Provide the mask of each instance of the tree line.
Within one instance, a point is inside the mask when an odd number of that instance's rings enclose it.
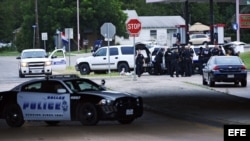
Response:
[[[0,42],[12,42],[18,51],[27,48],[33,48],[34,30],[33,25],[38,25],[35,30],[39,29],[39,34],[46,31],[48,35],[48,41],[47,43],[48,49],[52,50],[55,46],[54,39],[57,35],[56,31],[64,31],[65,28],[73,28],[74,32],[74,41],[77,40],[77,0],[27,0],[23,1],[17,0],[0,0]],[[84,37],[90,34],[96,35],[96,38],[100,38],[100,28],[104,22],[112,22],[116,27],[116,35],[121,36],[128,36],[125,25],[127,15],[123,13],[123,10],[136,10],[139,16],[159,16],[178,15],[185,17],[184,3],[146,3],[145,0],[79,0],[79,10],[80,42],[84,41]],[[236,39],[236,31],[232,30],[232,25],[235,21],[235,3],[214,3],[214,23],[221,23],[226,24],[225,29],[225,36],[232,37],[232,41]],[[196,22],[200,22],[209,26],[210,21],[209,8],[209,3],[189,3],[189,20],[191,25]],[[241,41],[250,42],[250,29],[241,29]],[[240,6],[241,13],[250,13],[250,6]],[[41,41],[41,36],[36,43],[36,48],[43,48],[42,45],[37,43]],[[37,1],[37,10],[35,5]],[[76,42],[72,42],[74,43],[76,46]]]

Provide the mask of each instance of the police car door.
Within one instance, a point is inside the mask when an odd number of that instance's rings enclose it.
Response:
[[[49,58],[51,59],[52,63],[52,70],[65,70],[66,68],[66,63],[65,50],[63,49],[57,49],[55,50],[50,54]]]
[[[62,88],[58,89],[58,91],[54,91],[52,88],[57,85],[55,84],[57,83],[50,83],[53,81],[41,81],[34,83],[23,86],[17,96],[17,101],[21,109],[23,114],[24,120],[42,120],[46,121],[50,120],[54,121],[63,120],[69,120],[71,119],[70,112],[70,94],[66,93],[66,89],[62,87]],[[60,84],[62,83],[57,82]]]

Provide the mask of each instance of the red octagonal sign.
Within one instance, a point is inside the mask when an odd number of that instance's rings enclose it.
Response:
[[[130,34],[130,36],[138,36],[141,29],[141,22],[137,19],[130,19],[126,25],[126,27]]]

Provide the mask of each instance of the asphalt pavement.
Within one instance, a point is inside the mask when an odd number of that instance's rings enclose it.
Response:
[[[115,90],[137,94],[142,96],[144,100],[145,109],[177,118],[199,122],[217,126],[222,126],[226,124],[250,124],[250,111],[250,102],[249,95],[246,95],[250,88],[248,87],[245,88],[238,86],[219,84],[216,88],[211,88],[207,86],[202,86],[202,77],[198,74],[191,77],[177,77],[172,78],[167,75],[157,76],[152,76],[147,74],[143,74],[143,76],[139,78],[134,79],[134,76],[121,76],[117,78],[106,78],[107,83],[106,84],[107,88]],[[242,95],[249,98],[243,98],[236,95]]]

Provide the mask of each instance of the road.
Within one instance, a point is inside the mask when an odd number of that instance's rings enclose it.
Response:
[[[159,141],[223,141],[223,124],[250,124],[250,103],[249,99],[240,97],[233,95],[234,91],[238,91],[242,95],[248,95],[249,89],[249,85],[245,88],[226,84],[222,84],[212,89],[206,86],[201,85],[202,80],[200,75],[195,75],[191,77],[186,77],[172,78],[166,75],[160,76],[151,76],[147,74],[143,74],[143,76],[134,81],[132,76],[104,77],[106,80],[106,87],[110,89],[132,93],[142,96],[145,104],[145,112],[143,116],[130,125],[121,125],[116,122],[101,122],[96,126],[83,126],[78,122],[62,122],[59,126],[51,127],[42,122],[28,122],[21,128],[9,128],[6,124],[4,120],[0,120],[0,136],[1,140],[6,140],[10,141],[14,140],[27,141],[41,140],[48,141],[53,140],[68,141],[81,140],[92,141],[104,140],[115,141],[117,140],[126,141],[134,140]],[[22,79],[18,77],[17,64],[15,57],[0,57],[0,91],[7,90],[20,83],[34,78],[32,77]],[[99,83],[102,78],[93,78],[93,80]]]

